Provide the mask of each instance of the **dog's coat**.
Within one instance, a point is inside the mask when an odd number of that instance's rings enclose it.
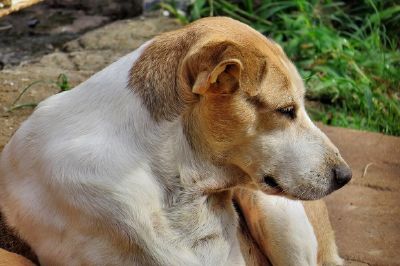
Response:
[[[304,110],[303,101],[304,88],[295,68],[277,45],[243,24],[227,18],[211,18],[201,20],[180,30],[164,34],[148,42],[98,73],[72,90],[55,95],[42,102],[5,147],[0,160],[0,203],[7,220],[34,249],[42,265],[235,265],[272,263],[276,265],[315,265],[317,261],[317,241],[312,227],[300,202],[268,195],[257,190],[299,199],[317,199],[340,187],[336,181],[347,168],[333,144],[312,124]],[[318,254],[321,263],[340,263],[333,236],[318,241],[326,244],[323,255]],[[232,196],[243,217],[244,231],[238,230],[237,213],[232,204]],[[327,226],[320,230],[332,230]]]

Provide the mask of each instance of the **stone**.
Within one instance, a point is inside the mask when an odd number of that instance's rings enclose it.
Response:
[[[53,6],[72,7],[78,7],[83,9],[93,14],[100,14],[108,16],[126,17],[130,17],[140,15],[143,10],[143,0],[132,0],[128,1],[124,0],[47,0],[47,3]]]

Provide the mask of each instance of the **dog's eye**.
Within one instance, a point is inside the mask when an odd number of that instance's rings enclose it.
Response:
[[[287,116],[288,118],[293,119],[296,117],[295,107],[293,106],[286,106],[288,107],[279,108],[277,111],[283,115]]]

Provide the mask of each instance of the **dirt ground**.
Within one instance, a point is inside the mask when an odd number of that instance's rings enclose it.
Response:
[[[114,17],[87,13],[87,11],[70,8],[64,8],[48,6],[46,3],[42,3],[1,18],[0,19],[0,69],[18,65],[22,62],[37,58],[54,51],[63,49],[63,43],[77,38],[87,31],[103,25],[115,19]]]
[[[346,265],[400,265],[400,138],[365,132],[319,125],[339,148],[353,170],[353,180],[349,185],[326,198],[333,226],[336,232],[340,255],[346,259]],[[77,85],[88,77],[124,54],[136,48],[146,40],[161,32],[179,27],[173,20],[161,17],[117,21],[87,33],[77,39],[62,44],[62,50],[55,50],[48,54],[36,57],[17,66],[11,64],[0,72],[0,151],[12,134],[31,112],[31,108],[7,112],[21,90],[34,82],[41,81],[29,90],[18,103],[28,103],[37,102],[59,91],[59,88],[50,82],[56,80],[59,74],[66,74],[71,86]],[[20,253],[32,258],[28,248],[19,244],[20,242],[1,229],[5,228],[0,224],[0,247]]]

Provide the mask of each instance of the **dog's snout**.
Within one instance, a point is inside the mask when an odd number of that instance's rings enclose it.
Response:
[[[337,187],[338,188],[342,187],[350,181],[352,177],[352,172],[348,165],[340,165],[333,168],[334,180],[335,184]]]

